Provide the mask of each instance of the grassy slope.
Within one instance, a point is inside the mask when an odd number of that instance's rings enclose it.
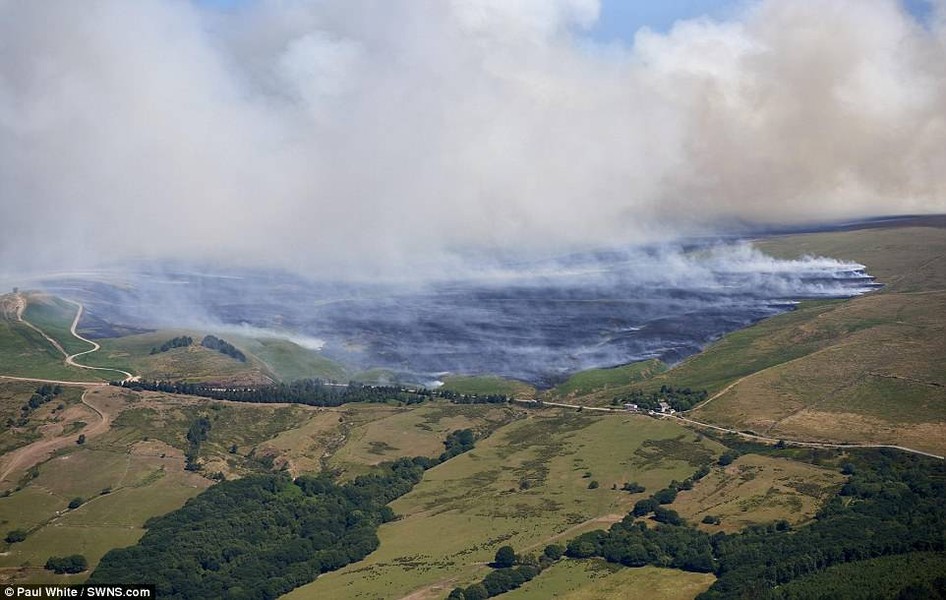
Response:
[[[712,394],[733,388],[694,414],[698,418],[737,429],[751,430],[776,437],[902,444],[942,454],[946,449],[946,360],[946,229],[917,227],[794,235],[760,241],[758,247],[775,256],[790,258],[811,254],[861,261],[886,287],[880,291],[848,301],[804,301],[798,309],[728,335],[708,349],[665,372],[637,381],[615,377],[610,381],[596,381],[598,371],[573,377],[590,380],[579,396],[582,404],[606,404],[612,397],[637,389],[653,390],[663,384],[707,390]]]
[[[547,395],[551,398],[573,397],[589,394],[595,392],[607,392],[613,388],[649,379],[666,370],[666,366],[659,360],[654,359],[611,368],[588,370],[574,374],[565,382],[552,389]]]
[[[161,330],[147,333],[100,340],[102,350],[86,360],[86,364],[119,368],[128,368],[145,378],[165,379],[251,381],[290,380],[314,377],[346,381],[346,371],[338,365],[314,352],[286,340],[268,338],[259,339],[236,335],[219,334],[244,352],[248,358],[247,363],[242,363],[218,352],[200,347],[199,342],[207,332],[183,330]],[[194,337],[195,345],[185,348],[178,348],[152,355],[152,349],[175,337],[185,335]]]
[[[5,375],[74,381],[101,381],[108,378],[92,371],[70,367],[64,364],[64,356],[36,331],[21,323],[0,317],[0,375]],[[82,350],[89,347],[72,338],[83,346]]]
[[[720,448],[710,440],[697,441],[693,434],[673,424],[642,417],[595,416],[548,410],[510,424],[478,443],[476,449],[429,471],[422,482],[411,492],[391,504],[401,519],[380,527],[381,547],[364,561],[328,575],[287,595],[291,598],[395,598],[424,587],[435,597],[443,596],[453,585],[470,583],[486,574],[483,564],[491,559],[498,546],[509,543],[519,550],[537,551],[552,539],[565,540],[582,531],[602,526],[623,516],[643,494],[632,495],[611,488],[635,479],[652,491],[691,474],[699,463],[712,459]],[[601,483],[598,489],[587,489],[591,479]]]
[[[147,379],[155,379],[201,381],[268,381],[264,366],[250,355],[246,364],[218,352],[199,346],[202,333],[182,330],[161,330],[153,332],[100,340],[101,350],[85,359],[85,364],[97,366],[127,369]],[[151,349],[159,346],[170,339],[188,334],[196,340],[192,347],[170,349],[169,351],[150,355]]]
[[[466,394],[477,394],[482,395],[497,394],[520,398],[531,398],[535,396],[536,391],[534,387],[523,382],[498,377],[484,376],[457,376],[444,377],[444,389]]]
[[[4,532],[17,528],[28,529],[30,533],[26,541],[8,546],[0,556],[0,580],[22,582],[75,582],[83,580],[87,574],[72,576],[57,576],[41,568],[49,556],[82,553],[94,564],[108,549],[134,543],[144,532],[142,526],[148,518],[174,510],[211,483],[202,477],[183,471],[183,451],[152,438],[146,443],[141,435],[127,434],[117,425],[111,432],[92,439],[82,446],[70,445],[36,468],[37,476],[30,478],[17,471],[10,476],[21,481],[17,487],[7,486],[11,494],[0,498],[0,521]],[[79,390],[67,389],[61,398],[66,407],[63,411],[54,411],[57,400],[34,412],[30,418],[45,436],[58,436],[83,406],[77,404]],[[0,390],[5,405],[15,404],[30,396],[32,386],[16,383],[1,383]],[[89,392],[106,398],[111,411],[118,412],[133,396],[114,388],[103,388]],[[68,502],[77,496],[87,500],[77,510],[67,510]],[[78,418],[90,420],[96,418],[90,414]],[[109,487],[112,493],[101,493]]]
[[[563,560],[545,571],[537,578],[517,589],[502,596],[505,600],[544,600],[550,598],[565,600],[690,600],[708,588],[716,580],[712,574],[701,574],[653,567],[627,568],[607,563],[600,559],[580,560],[582,561]]]
[[[711,533],[719,531],[732,532],[738,531],[751,524],[769,523],[784,519],[793,524],[799,524],[812,518],[822,504],[837,491],[845,479],[839,472],[788,459],[746,454],[726,467],[714,467],[711,473],[696,484],[692,490],[681,491],[671,507],[686,519],[700,528]],[[700,523],[703,517],[709,515],[720,517],[720,525],[707,525]]]
[[[70,328],[77,311],[77,307],[59,298],[42,294],[30,294],[29,303],[23,314],[23,318],[38,327],[55,340],[71,355],[91,349],[91,345],[78,339],[71,334]]]
[[[755,363],[749,373],[770,362],[773,367],[744,379],[715,401],[694,413],[696,417],[738,428],[762,432],[772,436],[897,443],[941,453],[946,449],[946,351],[946,233],[943,229],[914,228],[815,234],[782,238],[760,243],[762,248],[776,255],[821,254],[863,261],[887,288],[852,301],[812,305],[736,333],[662,377],[672,381],[718,389],[727,381],[726,375],[745,373],[745,365]]]

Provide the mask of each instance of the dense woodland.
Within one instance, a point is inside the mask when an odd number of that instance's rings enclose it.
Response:
[[[438,458],[414,457],[379,465],[374,472],[340,485],[328,475],[304,476],[292,480],[284,475],[256,475],[219,484],[186,503],[183,508],[148,522],[147,531],[136,546],[109,551],[89,578],[89,584],[154,582],[160,598],[175,599],[199,598],[272,599],[315,579],[318,575],[361,559],[378,547],[377,526],[396,517],[386,504],[406,493],[421,479],[424,470],[442,462]],[[466,430],[452,433],[445,444],[447,458],[472,447],[473,432]]]

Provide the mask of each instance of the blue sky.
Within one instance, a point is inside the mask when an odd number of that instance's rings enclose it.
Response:
[[[590,33],[593,38],[603,42],[616,41],[631,42],[637,30],[645,26],[656,31],[663,32],[669,30],[676,21],[705,15],[714,18],[723,19],[738,11],[740,7],[752,0],[601,0],[601,9],[600,18]],[[900,0],[910,13],[922,22],[928,18],[932,9],[931,0]],[[199,4],[220,8],[226,8],[255,0],[194,0]]]
[[[607,42],[615,40],[632,41],[635,32],[640,28],[645,26],[660,33],[669,30],[675,21],[702,16],[724,19],[736,12],[751,0],[602,0],[599,21],[590,33],[596,39]],[[932,8],[930,0],[900,0],[909,12],[922,22],[929,18]]]

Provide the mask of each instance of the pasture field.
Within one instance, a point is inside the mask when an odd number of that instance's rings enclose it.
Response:
[[[721,531],[733,533],[753,524],[764,524],[785,520],[794,525],[805,522],[812,518],[825,501],[837,492],[846,478],[839,472],[788,459],[748,454],[740,457],[726,467],[715,466],[709,475],[697,482],[692,490],[680,491],[671,507],[692,524],[711,533]],[[701,520],[707,515],[719,517],[721,521],[719,525],[702,524]]]
[[[550,390],[547,395],[549,399],[558,398],[581,396],[595,392],[607,393],[612,388],[649,379],[667,370],[666,365],[657,359],[649,360],[611,368],[586,370],[573,375],[566,381]]]
[[[21,528],[29,533],[25,541],[12,544],[4,543],[0,558],[0,579],[4,582],[76,582],[84,580],[88,573],[71,576],[58,576],[41,568],[52,555],[84,554],[92,566],[111,548],[133,544],[144,532],[143,526],[147,519],[175,509],[211,484],[207,478],[184,470],[183,451],[152,437],[145,441],[134,435],[123,435],[119,423],[113,423],[112,429],[79,445],[74,442],[77,433],[101,424],[101,418],[83,405],[72,404],[73,408],[84,408],[89,414],[83,416],[89,423],[76,429],[45,429],[43,441],[66,440],[50,458],[40,454],[34,457],[38,464],[14,471],[9,478],[19,481],[0,498],[0,526],[3,532]],[[133,395],[114,388],[92,390],[97,408],[112,420],[124,410]],[[69,509],[70,500],[82,499],[78,508]]]
[[[481,395],[499,394],[522,399],[535,397],[536,391],[534,387],[524,382],[499,377],[485,376],[469,376],[455,375],[443,378],[443,389],[470,395],[476,394]]]
[[[456,405],[441,401],[433,401],[419,406],[405,407],[348,404],[339,419],[344,419],[339,434],[342,438],[329,459],[325,461],[326,466],[347,478],[363,473],[371,465],[405,456],[437,456],[444,450],[443,441],[449,433],[456,430],[470,428],[480,436],[486,436],[506,424],[523,417],[526,411],[505,405],[482,404]]]
[[[653,567],[629,568],[608,563],[600,559],[576,560],[565,559],[549,567],[538,576],[518,589],[502,595],[509,600],[544,600],[548,599],[573,600],[690,600],[707,589],[716,580],[712,574],[701,574]]]
[[[477,443],[477,448],[428,471],[414,490],[390,504],[400,518],[379,528],[380,548],[363,561],[319,578],[315,582],[291,592],[287,598],[396,598],[417,591],[422,598],[442,598],[455,585],[467,585],[482,577],[498,546],[510,544],[520,552],[536,552],[552,541],[565,541],[584,531],[605,526],[622,518],[638,500],[676,479],[681,481],[721,452],[721,447],[674,424],[639,416],[596,416],[570,411],[542,410],[504,426]],[[648,489],[644,494],[631,494],[618,490],[627,481],[637,481]],[[598,482],[597,489],[588,489],[592,481]]]

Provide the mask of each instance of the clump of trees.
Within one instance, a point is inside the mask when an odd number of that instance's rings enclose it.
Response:
[[[659,390],[647,393],[641,390],[635,390],[628,394],[612,399],[612,405],[618,406],[628,403],[634,403],[644,410],[659,410],[661,402],[665,402],[676,411],[686,411],[708,398],[707,390],[693,390],[689,387],[679,388],[663,384]]]
[[[27,538],[28,532],[22,529],[16,529],[8,532],[4,540],[8,544],[18,543],[23,541]]]
[[[197,471],[201,468],[198,461],[200,448],[203,442],[207,440],[210,431],[212,427],[210,420],[204,416],[200,416],[193,421],[189,427],[186,437],[188,444],[188,448],[185,454],[185,469],[191,471]]]
[[[54,556],[50,557],[45,564],[45,569],[52,571],[57,574],[73,574],[82,572],[88,569],[88,564],[87,560],[83,555],[77,554],[62,557]]]
[[[172,349],[191,346],[194,342],[193,338],[189,336],[179,336],[165,342],[161,346],[152,348],[149,354],[153,355],[166,352]]]
[[[201,346],[210,349],[215,350],[232,358],[241,362],[246,362],[246,357],[244,353],[228,342],[222,339],[212,335],[206,335],[201,342]]]
[[[19,420],[15,423],[11,418],[8,422],[8,426],[23,426],[27,424],[30,415],[33,411],[50,402],[63,393],[62,387],[57,384],[43,384],[35,389],[29,400],[21,406],[21,412]]]
[[[443,462],[451,458],[467,451],[474,447],[475,439],[475,434],[471,429],[455,430],[449,434],[444,442],[445,450],[439,457],[439,461]]]
[[[494,569],[482,581],[464,588],[460,587],[454,588],[447,597],[447,600],[484,600],[515,589],[537,576],[546,568],[562,557],[566,549],[558,545],[548,545],[539,557],[528,555],[523,556],[517,555],[513,547],[507,545],[499,548],[491,565]]]

